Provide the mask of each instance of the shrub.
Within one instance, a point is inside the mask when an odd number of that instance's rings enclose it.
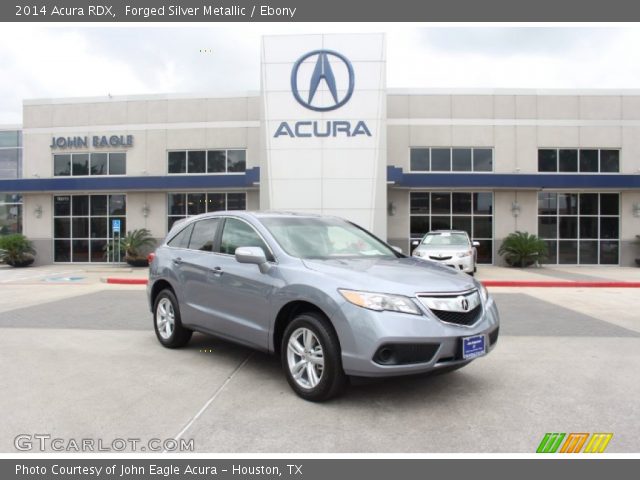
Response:
[[[111,241],[105,247],[105,254],[109,259],[113,259],[118,256],[118,249],[120,252],[123,260],[130,262],[146,261],[146,254],[155,246],[156,242],[147,228],[128,231],[126,235],[118,240]]]
[[[30,265],[34,261],[36,253],[30,240],[22,234],[10,234],[12,235],[0,236],[0,261],[15,267],[21,267]]]
[[[522,268],[531,265],[536,262],[541,262],[546,258],[547,252],[547,248],[546,243],[535,235],[524,232],[517,231],[508,235],[504,240],[498,252],[499,254],[504,256],[506,262],[511,266],[516,266]]]

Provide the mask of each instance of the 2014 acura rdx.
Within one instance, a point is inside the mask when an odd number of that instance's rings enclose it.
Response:
[[[348,376],[390,376],[459,368],[492,350],[498,338],[499,316],[495,303],[481,284],[469,276],[439,264],[405,256],[355,224],[333,217],[285,213],[216,212],[193,217],[174,225],[163,245],[157,249],[149,271],[148,295],[157,337],[163,346],[173,348],[186,345],[193,331],[204,332],[255,348],[280,355],[288,382],[298,395],[308,400],[321,401],[336,395],[346,384]]]

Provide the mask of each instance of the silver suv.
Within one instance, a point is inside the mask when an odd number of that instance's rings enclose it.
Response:
[[[454,370],[489,352],[498,339],[499,317],[496,305],[483,286],[471,277],[444,266],[405,256],[357,225],[336,217],[282,213],[218,212],[194,217],[173,226],[162,246],[157,249],[149,271],[148,296],[157,338],[164,347],[174,348],[186,345],[194,330],[207,333],[280,356],[288,383],[298,395],[308,400],[322,401],[338,394],[347,383],[348,376],[389,376]]]

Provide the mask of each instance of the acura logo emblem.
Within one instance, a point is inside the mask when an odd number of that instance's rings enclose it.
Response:
[[[320,112],[335,110],[348,102],[354,92],[355,77],[353,68],[349,60],[340,53],[330,50],[314,50],[304,55],[297,60],[293,67],[291,75],[291,87],[294,98],[303,106],[308,109]],[[298,77],[304,77],[302,70],[307,70],[306,65],[313,69],[308,85]],[[318,90],[324,85],[330,94],[324,97]]]
[[[467,298],[463,298],[461,301],[461,306],[464,311],[467,311],[469,307],[469,301]]]

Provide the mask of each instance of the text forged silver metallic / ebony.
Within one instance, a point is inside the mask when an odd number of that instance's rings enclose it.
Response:
[[[193,331],[200,331],[280,356],[287,380],[297,395],[309,400],[322,401],[338,394],[346,384],[348,376],[390,376],[457,369],[492,350],[498,338],[499,318],[497,307],[485,288],[471,277],[442,265],[405,256],[360,227],[341,218],[303,214],[268,212],[219,212],[193,217],[174,225],[163,244],[157,249],[149,270],[148,297],[157,337],[162,345],[171,348],[186,345]]]

